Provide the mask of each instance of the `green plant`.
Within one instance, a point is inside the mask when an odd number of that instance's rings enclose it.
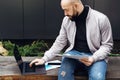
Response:
[[[15,44],[8,40],[9,41],[4,41],[2,42],[5,49],[7,49],[9,53],[8,55],[11,56],[13,55],[13,51],[14,47]]]
[[[23,56],[43,56],[44,55],[44,51],[50,48],[48,47],[47,43],[45,43],[42,39],[41,41],[37,40],[38,41],[34,41],[30,44],[25,45],[21,46],[17,45],[19,51],[22,57]],[[6,48],[9,52],[8,56],[13,56],[13,51],[15,44],[16,43],[12,43],[12,42],[8,40],[9,41],[3,41],[4,48]]]
[[[120,56],[120,54],[115,54],[112,53],[108,55],[113,57],[117,56]]]
[[[19,47],[19,50],[22,56],[43,56],[44,51],[48,49],[48,48],[47,44],[42,40],[42,41],[37,40],[39,41],[33,41],[32,44],[27,45]]]

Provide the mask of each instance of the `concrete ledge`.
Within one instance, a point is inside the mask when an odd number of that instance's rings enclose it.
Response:
[[[13,56],[4,56],[6,57],[0,56],[0,80],[57,80],[57,77],[58,69],[55,69],[47,71],[47,74],[43,75],[21,75],[18,67]],[[109,60],[107,74],[107,79],[105,80],[120,80],[120,67],[119,69],[120,65],[120,57],[109,57]],[[88,80],[86,76],[75,76],[75,80]],[[23,60],[28,61],[30,61],[36,58],[37,57],[23,57]],[[57,59],[61,59],[59,58],[54,58]]]

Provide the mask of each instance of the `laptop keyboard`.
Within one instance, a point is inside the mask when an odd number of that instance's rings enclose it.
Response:
[[[41,65],[35,66],[35,64],[32,65],[32,67],[29,67],[29,62],[24,62],[24,67],[23,65],[24,69],[23,74],[45,74],[46,73],[45,66],[46,65]]]
[[[25,63],[25,72],[35,72],[35,65],[34,65],[31,67],[29,67],[29,63]]]

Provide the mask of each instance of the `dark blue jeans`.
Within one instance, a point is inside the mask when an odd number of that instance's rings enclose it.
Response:
[[[78,75],[87,75],[89,79],[90,80],[105,80],[106,71],[107,67],[107,64],[105,60],[103,60],[95,62],[90,66],[86,66],[82,63],[79,61],[78,60],[69,58],[63,57],[61,66],[58,73],[58,80],[74,80],[74,77],[75,73],[78,73]],[[90,56],[93,54],[89,53],[81,53],[75,50],[72,50],[68,52],[65,54],[69,54],[81,56],[87,55],[85,56]]]

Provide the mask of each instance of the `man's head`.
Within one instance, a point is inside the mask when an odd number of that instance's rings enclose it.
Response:
[[[64,15],[69,17],[71,19],[74,17],[79,15],[80,13],[81,15],[82,10],[83,12],[84,7],[81,1],[82,0],[61,0],[61,6],[64,11]]]

